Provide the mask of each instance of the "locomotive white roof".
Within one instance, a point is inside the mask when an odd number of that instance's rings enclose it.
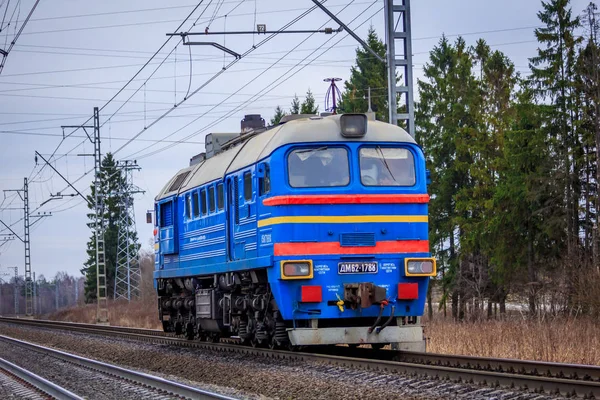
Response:
[[[223,178],[226,174],[243,168],[256,162],[270,155],[273,151],[282,146],[295,143],[328,142],[384,142],[415,143],[414,139],[402,128],[378,121],[368,121],[366,134],[360,138],[346,138],[341,135],[340,120],[340,115],[333,116],[296,119],[261,133],[196,165],[182,169],[169,181],[157,196],[156,200],[189,190],[215,180]],[[192,171],[188,176],[178,190],[168,191],[178,175],[187,171]]]

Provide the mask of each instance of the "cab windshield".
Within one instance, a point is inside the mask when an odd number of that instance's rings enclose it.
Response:
[[[288,156],[288,173],[290,186],[297,188],[320,187],[334,187],[345,186],[349,184],[350,180],[348,152],[345,148],[335,147],[321,147],[319,148],[297,149],[291,152]]]
[[[407,148],[400,148],[378,147],[362,147],[359,154],[360,158],[361,181],[364,186],[412,186],[416,183],[415,174],[414,159],[412,154]]]

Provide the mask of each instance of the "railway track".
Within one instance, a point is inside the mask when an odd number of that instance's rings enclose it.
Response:
[[[1,394],[6,398],[10,397],[34,399],[49,399],[72,400],[82,400],[82,398],[64,388],[57,385],[25,369],[0,357],[0,387],[5,392]]]
[[[120,388],[119,398],[128,398],[132,396],[136,398],[171,399],[234,400],[232,398],[182,384],[155,376],[124,368],[114,365],[87,358],[1,335],[0,341],[15,346],[63,361],[68,364],[67,373],[69,377],[73,376],[73,380],[77,380],[77,376],[82,376],[76,369],[83,369],[89,378],[81,380],[87,380],[92,379],[105,385],[112,383]],[[56,385],[13,364],[3,360],[0,364],[0,368],[4,368],[4,362],[11,367],[10,373],[16,375],[20,378],[47,395],[40,398],[73,399],[82,399],[82,398]],[[81,393],[87,398],[91,393]]]
[[[135,328],[99,326],[95,325],[49,321],[0,318],[0,322],[12,323],[92,334],[106,335],[148,342],[227,352],[235,352],[270,358],[292,359],[300,361],[312,361],[335,365],[396,373],[419,377],[424,376],[436,379],[484,385],[491,387],[515,389],[531,392],[572,397],[600,399],[600,367],[596,366],[478,357],[447,355],[427,353],[399,352],[390,350],[354,349],[339,346],[319,349],[320,353],[310,353],[252,348],[228,343],[215,343],[186,340],[161,331]]]

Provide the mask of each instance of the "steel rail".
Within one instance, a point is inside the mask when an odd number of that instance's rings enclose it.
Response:
[[[92,370],[98,371],[102,373],[135,382],[141,385],[145,385],[161,391],[188,399],[211,400],[215,399],[224,400],[235,400],[234,398],[207,391],[162,378],[110,364],[87,358],[28,342],[1,335],[0,340],[57,358],[67,362],[76,364]],[[72,398],[77,399],[81,398],[77,396]]]
[[[84,400],[82,398],[64,388],[61,387],[29,371],[2,358],[0,358],[0,369],[5,371],[37,389],[43,393],[55,399],[62,400]]]
[[[330,347],[320,354],[253,348],[233,344],[192,341],[175,337],[162,331],[136,328],[98,326],[89,324],[7,318],[0,318],[0,322],[6,322],[40,326],[85,333],[106,335],[147,342],[226,352],[234,352],[271,358],[319,362],[333,365],[346,366],[417,376],[427,376],[432,378],[480,384],[496,387],[510,388],[571,396],[600,398],[600,367],[596,366],[479,357],[447,355],[427,353],[401,352],[386,350],[376,351],[364,348],[354,349],[338,346]]]

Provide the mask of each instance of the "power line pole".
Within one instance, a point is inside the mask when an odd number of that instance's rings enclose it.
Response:
[[[415,136],[414,115],[413,80],[412,57],[412,40],[411,33],[410,0],[384,0],[384,7],[387,53],[388,81],[388,95],[389,123],[397,125],[399,120],[405,121],[407,131],[413,137]],[[401,70],[401,78],[404,82],[400,86],[396,86],[396,72],[399,67]],[[402,40],[402,54],[396,54],[395,40]],[[398,114],[397,109],[398,94],[400,97],[401,106],[404,112]],[[397,19],[399,23],[395,23]]]
[[[98,107],[94,107],[93,126],[77,125],[79,126],[62,126],[62,128],[70,128],[83,129],[87,136],[94,146],[94,169],[95,175],[94,184],[95,194],[94,198],[95,220],[96,264],[97,292],[97,303],[96,322],[102,324],[109,324],[108,311],[107,286],[105,256],[104,231],[104,211],[103,197],[101,193],[101,165],[102,161],[100,131],[99,116],[99,111]],[[93,138],[92,138],[86,129],[93,129]],[[91,156],[88,154],[82,154],[85,156]]]
[[[26,316],[33,316],[33,299],[31,262],[30,251],[30,229],[29,206],[28,178],[24,178],[23,200],[24,204],[24,237],[25,259],[25,286],[26,308]]]
[[[33,224],[43,217],[51,216],[51,213],[38,214],[33,217],[38,219],[31,222],[30,217],[28,179],[26,176],[24,179],[24,184],[22,189],[9,190],[5,190],[5,192],[16,192],[23,202],[24,222],[24,233],[22,238],[13,231],[10,227],[0,220],[0,222],[11,231],[13,235],[17,237],[24,245],[25,282],[25,291],[26,305],[25,312],[26,316],[33,316],[33,285],[32,280],[31,257],[30,228]]]
[[[105,250],[104,239],[104,226],[103,199],[100,192],[101,184],[101,164],[102,160],[100,136],[99,111],[98,107],[94,107],[94,144],[95,178],[94,184],[95,190],[95,209],[96,213],[95,230],[96,239],[97,293],[97,322],[100,323],[108,324],[108,307],[106,277]]]
[[[33,315],[36,315],[37,313],[37,283],[35,275],[35,272],[33,272]]]
[[[136,237],[130,233],[135,230],[135,219],[133,195],[145,192],[133,184],[133,172],[142,169],[138,166],[136,161],[126,160],[117,162],[117,167],[122,173],[122,180],[118,195],[121,203],[121,210],[119,224],[117,256],[117,262],[115,274],[115,299],[126,299],[131,302],[132,297],[140,297],[141,274],[139,265],[138,252]]]

